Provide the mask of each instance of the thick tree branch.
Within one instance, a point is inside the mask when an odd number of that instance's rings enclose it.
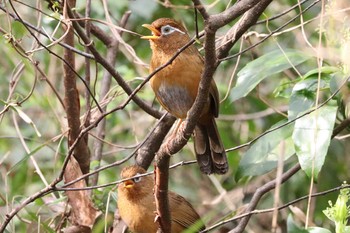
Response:
[[[69,129],[68,142],[69,147],[75,142],[81,133],[80,125],[80,106],[79,95],[76,84],[76,78],[74,70],[75,64],[75,53],[67,49],[64,52],[64,58],[66,62],[63,66],[64,74],[64,78],[65,98],[64,98]],[[99,215],[97,210],[95,209],[91,200],[86,190],[79,191],[67,191],[68,202],[72,206],[71,221],[75,227],[88,227],[91,230],[97,216]],[[74,157],[70,157],[69,161],[65,170],[64,171],[64,179],[65,183],[69,182],[89,172],[90,160],[90,152],[87,143],[87,133],[83,138],[83,140],[79,140],[73,152]],[[73,47],[74,47],[74,31],[72,27],[68,26],[68,33],[64,39],[65,43]],[[83,188],[87,186],[85,180],[81,180],[73,185],[74,188]],[[66,1],[66,7],[69,3],[71,7],[75,7],[75,0]],[[77,228],[72,228],[72,230]]]
[[[176,119],[176,118],[170,115],[167,116],[167,117],[163,119],[155,129],[153,134],[148,138],[144,144],[138,151],[135,160],[136,158],[136,164],[142,167],[147,170],[148,168],[151,164],[157,151],[158,151],[163,141],[163,140],[166,136],[174,123]]]
[[[332,138],[333,138],[339,134],[339,133],[345,129],[350,126],[350,118],[348,118],[346,119],[339,124],[333,131]]]
[[[194,5],[197,11],[198,10],[202,16],[204,20],[207,20],[210,16],[207,12],[204,6],[200,0],[193,0]]]
[[[74,70],[75,66],[75,58],[74,53],[70,50],[66,49],[64,52],[64,60],[67,62],[63,64],[64,74],[64,85],[65,95],[64,100],[69,130],[68,141],[69,147],[74,142],[80,133],[80,106],[79,95],[76,84],[76,78]],[[85,140],[80,140],[75,149],[73,154],[78,162],[82,172],[84,174],[89,172],[90,158],[90,153]],[[70,46],[74,47],[74,32],[72,27],[67,28],[68,32],[64,39],[65,43],[70,45]],[[72,1],[71,4],[75,5],[75,1]]]
[[[166,233],[170,233],[171,219],[168,203],[168,183],[170,155],[177,153],[187,142],[191,135],[208,97],[210,84],[218,64],[215,48],[215,38],[216,30],[223,26],[248,10],[252,7],[253,2],[257,2],[257,0],[253,1],[240,1],[226,11],[214,16],[209,16],[199,0],[192,0],[205,20],[205,46],[204,44],[205,56],[204,69],[199,87],[198,94],[194,103],[187,116],[182,132],[177,133],[175,137],[165,142],[161,147],[156,156],[156,173],[155,192],[156,206],[158,217],[157,219],[160,226],[160,232]],[[248,7],[243,4],[248,4]]]
[[[216,29],[216,30],[226,25],[234,20],[252,8],[259,4],[262,0],[240,0],[242,1],[238,1],[232,6],[223,12],[210,16],[210,18],[211,24],[210,22],[211,27]]]

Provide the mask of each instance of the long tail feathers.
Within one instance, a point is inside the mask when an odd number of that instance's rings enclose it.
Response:
[[[194,133],[194,146],[197,159],[201,171],[206,174],[216,173],[219,174],[225,174],[228,170],[228,165],[225,151],[218,132],[216,124],[213,118],[209,124],[204,125],[199,123],[195,128]]]
[[[209,174],[213,173],[213,166],[211,158],[211,154],[209,140],[205,126],[197,124],[195,128],[194,133],[194,147],[198,164],[202,173]]]

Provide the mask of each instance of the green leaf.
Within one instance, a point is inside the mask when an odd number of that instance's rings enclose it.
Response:
[[[266,54],[251,62],[246,65],[237,75],[238,76],[236,85],[231,91],[230,98],[232,102],[241,98],[247,95],[251,91],[263,80],[268,77],[272,75],[283,71],[299,64],[300,64],[311,57],[299,51],[295,50],[288,49],[284,51],[284,53],[280,50],[276,50]]]
[[[291,214],[290,213],[287,219],[287,233],[308,233],[308,231],[307,230],[300,227],[295,223]]]
[[[297,83],[293,88],[292,93],[290,98],[288,114],[288,119],[291,120],[296,119],[297,115],[310,109],[314,106],[316,97],[316,92],[318,88],[318,75],[321,71],[320,84],[319,86],[321,91],[327,90],[326,94],[328,94],[333,80],[335,75],[339,72],[339,68],[330,66],[325,66],[320,69],[316,68],[308,72],[304,75],[302,80]]]
[[[337,106],[335,105],[335,101],[330,101],[328,104],[301,118],[296,120],[293,135],[293,139],[295,146],[296,153],[298,157],[301,167],[306,173],[310,178],[312,175],[312,171],[314,167],[313,175],[315,180],[317,180],[318,173],[319,173],[322,167],[328,150],[335,121],[337,109]]]
[[[11,28],[12,28],[11,32],[13,37],[17,40],[21,40],[25,35],[27,31],[25,25],[24,27],[23,23],[17,21],[13,21],[15,22],[12,22]]]
[[[288,124],[263,136],[256,141],[248,150],[245,154],[240,162],[237,174],[237,180],[244,176],[251,176],[260,175],[270,171],[275,168],[276,168],[279,157],[284,153],[284,160],[286,160],[292,156],[295,152],[294,149],[294,145],[291,137],[293,130],[293,124]],[[271,127],[272,129],[277,127],[281,125],[287,121],[282,121]]]
[[[306,79],[299,82],[295,85],[292,91],[292,93],[289,104],[288,115],[288,119],[291,120],[295,119],[299,113],[301,113],[311,109],[312,105],[313,107],[315,102],[315,97],[318,84],[318,79],[309,78],[311,79]],[[322,79],[319,87],[323,88],[327,86],[327,85]]]
[[[294,221],[292,215],[289,215],[287,219],[287,233],[330,233],[332,232],[327,229],[318,227],[312,227],[305,229],[298,226]]]
[[[340,70],[338,67],[330,66],[324,66],[320,68],[322,69],[316,68],[306,73],[303,77],[305,79],[311,76],[315,76],[316,78],[318,77],[318,73],[321,72],[321,78],[328,77],[329,77],[330,74],[333,74],[341,71]]]

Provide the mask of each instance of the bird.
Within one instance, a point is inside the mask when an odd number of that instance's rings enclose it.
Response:
[[[138,175],[146,173],[146,170],[136,164],[123,168],[120,175],[122,179],[128,179],[118,185],[118,198],[117,203],[120,215],[122,219],[133,233],[156,233],[159,225],[155,222],[156,218],[156,207],[153,193],[154,181],[154,177],[150,176],[134,177]],[[169,205],[171,217],[171,233],[179,233],[184,231],[191,228],[191,232],[198,232],[205,229],[205,226],[200,217],[191,204],[183,197],[173,192],[169,191],[168,194]]]
[[[159,103],[172,115],[181,120],[186,119],[187,113],[192,106],[198,93],[198,89],[204,67],[204,62],[202,56],[194,45],[191,45],[178,55],[173,62],[154,75],[150,80],[150,84]],[[216,125],[215,118],[218,117],[219,109],[219,95],[217,87],[213,79],[210,84],[209,95],[194,130],[193,137],[195,153],[201,172],[208,175],[213,173],[220,174],[225,174],[228,170],[228,164],[225,150]],[[185,45],[191,40],[186,30],[181,24],[174,20],[169,18],[160,18],[149,24],[143,24],[142,26],[150,30],[153,35],[143,36],[140,38],[149,40],[152,54],[149,71],[151,73],[160,66],[166,63],[171,58]]]

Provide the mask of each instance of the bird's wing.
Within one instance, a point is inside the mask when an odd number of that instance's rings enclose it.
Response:
[[[215,117],[218,117],[219,111],[219,95],[217,87],[215,83],[214,79],[212,79],[209,91],[209,96],[211,104],[210,102],[210,108],[212,112]]]
[[[218,117],[219,111],[219,93],[214,79],[212,79],[211,82],[209,90],[210,105],[210,109],[215,117]],[[201,60],[202,66],[201,66],[203,70],[202,70],[201,74],[204,70],[204,60],[202,56],[201,55],[197,49],[198,56]]]
[[[182,230],[194,227],[192,232],[199,232],[197,231],[202,230],[206,229],[200,217],[189,202],[186,199],[179,195],[175,193],[171,192],[169,192],[169,198],[171,214],[172,222],[173,222],[172,227],[173,231],[178,232],[182,231]],[[179,231],[175,230],[179,228]]]

